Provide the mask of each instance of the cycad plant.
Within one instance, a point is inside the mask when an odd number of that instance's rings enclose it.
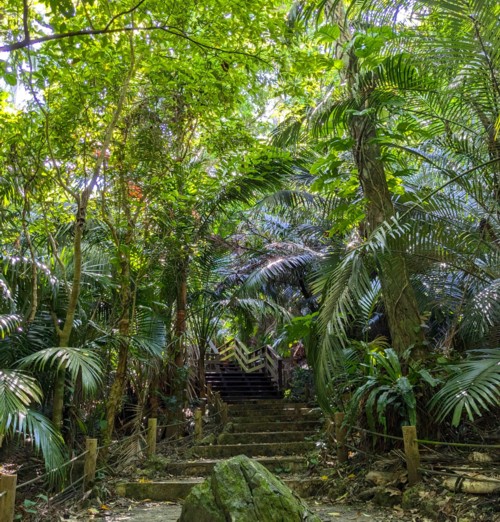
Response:
[[[498,291],[498,192],[496,188],[498,152],[495,124],[498,120],[497,94],[498,27],[487,14],[498,8],[489,1],[457,6],[444,2],[407,2],[405,18],[396,18],[394,9],[383,2],[330,2],[304,4],[293,12],[298,20],[315,21],[314,38],[320,55],[331,59],[331,68],[319,90],[323,96],[298,118],[296,112],[278,132],[283,147],[304,139],[324,149],[324,158],[310,167],[322,185],[351,180],[355,176],[364,199],[358,205],[364,212],[354,224],[340,257],[332,256],[323,263],[314,289],[323,295],[318,324],[321,338],[309,355],[325,407],[331,403],[333,381],[352,337],[360,337],[378,312],[387,317],[389,342],[400,360],[402,376],[407,378],[414,367],[434,367],[432,352],[440,352],[455,360],[466,348],[499,346],[496,334],[499,322]],[[491,389],[492,373],[481,371],[485,363],[474,357],[467,365],[479,365],[474,387],[475,408],[490,409],[498,404],[498,396]],[[377,392],[376,379],[367,375],[365,384],[357,382],[373,405],[385,402],[397,388]],[[458,377],[443,388],[448,400],[446,412],[455,411],[455,423],[467,401],[456,392]],[[394,366],[379,363],[381,380],[394,378]],[[418,377],[423,386],[436,384],[428,372]],[[437,45],[440,52],[431,57],[427,50]],[[408,412],[400,418],[416,421]],[[477,395],[482,378],[485,384]]]

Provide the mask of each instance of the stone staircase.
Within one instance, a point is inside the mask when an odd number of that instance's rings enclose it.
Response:
[[[323,423],[320,411],[305,404],[291,403],[275,398],[258,399],[250,397],[243,403],[243,394],[236,394],[227,388],[226,398],[233,400],[228,406],[228,419],[223,432],[218,435],[216,439],[201,441],[191,448],[183,460],[169,461],[165,466],[165,474],[169,478],[160,482],[134,482],[118,484],[117,493],[138,500],[173,501],[185,498],[193,486],[209,475],[215,464],[221,460],[242,454],[253,458],[281,477],[286,483],[302,497],[312,496],[322,484],[321,478],[305,477],[308,466],[308,454],[317,448],[317,441],[322,435]]]

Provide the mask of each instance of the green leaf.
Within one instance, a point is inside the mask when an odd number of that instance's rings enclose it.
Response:
[[[340,36],[341,31],[338,25],[334,24],[330,25],[324,25],[316,32],[314,36],[317,41],[323,43],[333,43],[337,41]]]

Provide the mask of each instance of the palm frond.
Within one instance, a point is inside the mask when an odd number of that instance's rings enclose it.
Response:
[[[66,347],[56,347],[41,350],[20,360],[19,365],[24,368],[31,368],[43,371],[48,368],[54,370],[67,369],[74,381],[81,375],[83,388],[88,392],[93,393],[97,392],[100,388],[102,381],[102,364],[100,358],[92,350],[84,348]]]
[[[430,402],[430,406],[436,413],[437,421],[443,421],[448,415],[452,414],[452,426],[459,426],[465,411],[470,421],[474,421],[474,416],[480,416],[484,413],[500,405],[500,350],[496,348],[470,351],[468,359],[453,366],[455,373],[436,394]]]
[[[0,370],[0,435],[4,434],[10,423],[13,416],[20,414],[26,414],[30,405],[34,403],[40,403],[42,398],[42,392],[36,380],[20,370],[5,370]]]

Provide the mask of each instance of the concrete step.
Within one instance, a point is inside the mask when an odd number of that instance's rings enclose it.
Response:
[[[274,387],[266,385],[258,386],[239,386],[226,385],[224,384],[215,389],[222,394],[221,395],[225,393],[229,395],[240,395],[247,400],[249,396],[252,397],[260,397],[264,393],[277,393]]]
[[[172,475],[183,476],[204,476],[208,475],[215,465],[222,460],[216,459],[211,459],[207,460],[196,460],[173,462],[166,465],[166,472]],[[276,457],[265,457],[255,458],[254,460],[262,464],[267,468],[274,473],[288,473],[305,470],[308,461],[302,456],[278,456]]]
[[[213,385],[217,385],[221,383],[229,383],[234,385],[238,384],[242,384],[244,383],[249,385],[260,384],[264,383],[265,384],[272,384],[272,381],[270,379],[262,378],[249,378],[237,376],[222,376],[224,377],[219,377],[208,380],[207,382]]]
[[[317,420],[303,421],[283,421],[277,420],[274,422],[249,422],[237,423],[233,421],[233,433],[244,433],[265,432],[270,431],[275,432],[298,431],[311,431],[319,429],[323,427],[323,421],[320,419]]]
[[[190,450],[190,454],[194,457],[213,459],[220,458],[228,458],[239,455],[245,455],[249,457],[264,456],[293,455],[302,455],[307,452],[315,449],[316,445],[314,441],[303,441],[299,442],[283,442],[244,444],[232,444],[205,446],[195,446]]]
[[[115,490],[117,495],[135,500],[149,500],[158,502],[165,501],[175,501],[184,499],[195,485],[201,483],[203,479],[191,479],[187,478],[180,480],[173,480],[157,482],[125,482],[117,484]],[[282,481],[301,497],[306,498],[315,495],[324,483],[320,478],[286,478]]]
[[[256,416],[246,415],[240,416],[230,415],[229,421],[235,424],[248,423],[253,423],[257,422],[261,423],[290,422],[317,421],[321,419],[321,414],[308,414],[298,415],[285,413],[281,412],[281,413],[269,416],[267,415],[254,415]]]
[[[271,377],[266,374],[260,374],[252,373],[248,374],[235,372],[233,373],[226,372],[224,373],[206,374],[206,381],[215,381],[223,379],[232,380],[241,379],[250,380],[248,381],[258,380],[271,381]]]
[[[256,396],[252,396],[252,394],[248,392],[245,394],[233,395],[231,391],[227,393],[221,393],[221,396],[224,402],[226,402],[229,404],[237,404],[246,401],[250,397],[257,398]],[[265,399],[275,399],[280,396],[276,393],[261,393],[258,397]]]
[[[264,409],[281,410],[292,410],[305,408],[312,409],[316,406],[311,406],[305,403],[300,403],[286,402],[281,399],[275,401],[262,403],[261,401],[247,401],[240,405],[230,405],[228,409],[230,413],[234,410],[239,411],[242,407],[247,411],[256,411],[260,412]]]
[[[298,442],[307,440],[307,437],[314,437],[317,433],[313,431],[308,431],[304,432],[300,431],[276,431],[268,432],[238,433],[221,433],[217,439],[218,444],[222,445],[226,444],[230,445],[235,444],[258,443],[268,443],[275,442],[278,440],[282,442]]]
[[[291,407],[283,408],[277,407],[273,405],[263,406],[260,409],[256,408],[249,408],[244,404],[240,405],[230,405],[228,409],[230,417],[245,417],[266,416],[268,417],[281,415],[289,417],[315,416],[321,416],[321,411],[308,407],[298,408]]]

